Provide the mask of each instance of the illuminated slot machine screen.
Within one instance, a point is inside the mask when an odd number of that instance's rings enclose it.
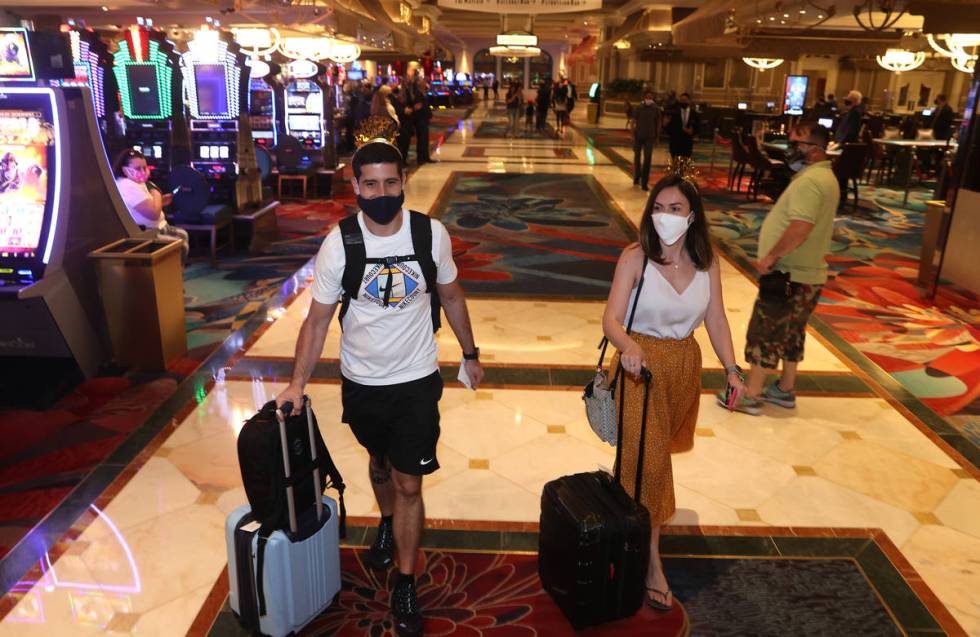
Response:
[[[202,116],[208,116],[222,118],[231,118],[228,93],[225,77],[225,67],[221,64],[194,64],[195,83],[197,94],[198,113]]]
[[[40,260],[49,225],[49,208],[55,204],[53,193],[56,175],[51,175],[55,164],[55,133],[52,122],[52,105],[49,96],[44,94],[19,95],[5,92],[0,98],[0,262],[6,270],[17,269],[18,263],[30,268],[31,262]]]
[[[158,84],[157,67],[150,64],[130,64],[125,67],[131,98],[133,116],[160,117],[162,112]]]
[[[20,28],[0,29],[0,81],[34,81],[34,72],[31,57],[29,53],[26,30]]]
[[[808,76],[788,75],[786,79],[784,91],[783,114],[794,115],[802,115],[806,99],[808,84]]]
[[[254,116],[263,117],[274,117],[274,107],[273,102],[274,96],[272,90],[261,80],[253,80],[250,89],[250,114]]]
[[[317,115],[299,114],[289,115],[289,129],[295,131],[319,131],[321,124],[320,117]]]

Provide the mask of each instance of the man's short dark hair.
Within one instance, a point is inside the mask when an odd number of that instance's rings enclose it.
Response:
[[[689,100],[690,98],[690,94],[686,92],[684,92],[680,94],[680,97],[687,97]]]
[[[812,143],[820,146],[826,148],[830,140],[830,130],[821,125],[817,122],[813,121],[801,122],[796,129],[798,135],[806,135],[807,140]]]
[[[404,163],[402,155],[396,147],[386,142],[369,142],[357,150],[354,154],[351,163],[355,179],[360,179],[362,166],[368,164],[373,164],[390,163],[397,165],[399,176],[403,176],[404,172]]]
[[[936,95],[936,100],[944,102],[948,101],[947,100],[947,95],[941,93]]]

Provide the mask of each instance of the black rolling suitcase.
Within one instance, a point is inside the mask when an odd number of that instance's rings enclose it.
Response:
[[[619,483],[623,425],[620,421],[617,449],[615,478],[602,471],[565,476],[546,484],[542,493],[539,541],[539,575],[543,585],[576,630],[635,614],[645,598],[645,578],[649,557],[651,530],[649,511],[626,493]],[[635,494],[639,499],[644,435],[641,428],[640,447]],[[648,393],[650,379],[648,373],[644,376]],[[642,421],[646,420],[646,393]]]

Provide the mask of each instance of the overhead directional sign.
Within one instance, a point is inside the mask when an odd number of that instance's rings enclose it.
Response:
[[[538,38],[536,35],[526,34],[498,34],[496,37],[496,44],[502,46],[537,46],[538,42]]]
[[[438,6],[442,8],[491,13],[530,14],[561,13],[571,12],[594,11],[602,8],[602,0],[437,0]]]

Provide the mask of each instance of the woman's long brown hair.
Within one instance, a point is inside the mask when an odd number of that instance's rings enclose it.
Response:
[[[684,242],[685,249],[698,270],[705,270],[709,268],[714,259],[707,220],[704,211],[702,200],[697,188],[679,175],[668,175],[663,178],[653,187],[645,207],[639,230],[640,243],[646,256],[660,265],[666,265],[660,240],[652,220],[654,204],[659,193],[668,188],[676,188],[687,198],[695,218],[688,229]]]

